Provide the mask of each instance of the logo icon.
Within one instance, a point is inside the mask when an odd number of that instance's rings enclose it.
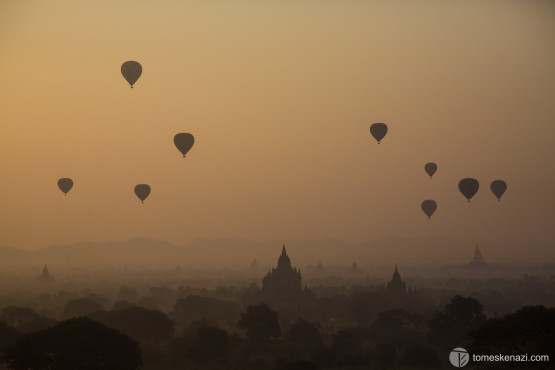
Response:
[[[468,352],[463,348],[458,347],[454,349],[450,352],[449,359],[452,365],[459,368],[464,366],[468,364],[470,358]]]

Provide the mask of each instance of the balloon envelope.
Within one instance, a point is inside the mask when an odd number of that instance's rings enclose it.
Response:
[[[471,201],[470,200],[477,192],[479,188],[479,184],[477,180],[473,178],[463,178],[459,183],[459,189],[462,194],[466,197],[469,203]]]
[[[137,196],[141,201],[142,203],[148,197],[151,191],[151,189],[149,185],[145,184],[139,184],[135,186],[135,193]]]
[[[384,138],[387,133],[388,129],[387,125],[384,123],[375,123],[370,126],[370,131],[372,136],[377,140],[379,144],[382,139]]]
[[[432,177],[437,170],[437,166],[436,163],[432,162],[428,162],[430,163],[426,163],[425,168],[426,173],[432,178]]]
[[[194,136],[188,133],[179,133],[175,135],[174,139],[174,143],[178,150],[182,153],[183,157],[185,157],[186,153],[191,149],[194,143]]]
[[[73,180],[69,178],[60,178],[58,181],[58,186],[61,191],[66,195],[70,191],[73,186]]]
[[[499,201],[504,192],[506,191],[507,187],[506,183],[502,180],[496,180],[491,183],[490,188],[491,190],[498,199]]]
[[[122,64],[121,68],[121,72],[123,76],[131,86],[131,89],[141,75],[142,73],[142,67],[138,62],[134,61],[127,61]]]
[[[429,220],[431,216],[434,213],[437,208],[437,203],[433,200],[426,200],[421,203],[421,207],[423,211],[428,217]]]

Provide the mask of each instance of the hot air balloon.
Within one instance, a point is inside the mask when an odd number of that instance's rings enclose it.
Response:
[[[384,138],[387,133],[388,129],[387,125],[384,123],[375,123],[370,126],[370,131],[373,137],[377,140],[379,144],[382,139]]]
[[[61,191],[67,196],[67,193],[72,189],[73,185],[73,180],[69,178],[60,178],[58,181],[58,186]]]
[[[496,180],[491,183],[490,188],[491,190],[498,199],[498,202],[504,193],[506,191],[507,187],[506,183],[502,180]]]
[[[432,162],[428,162],[427,164],[426,162],[425,169],[426,173],[432,178],[432,177],[437,170],[437,166],[436,163]]]
[[[421,207],[423,211],[428,217],[428,219],[430,219],[432,214],[434,213],[437,208],[437,203],[433,200],[426,200],[421,203]]]
[[[187,152],[191,149],[194,143],[194,136],[188,133],[179,133],[175,135],[174,139],[174,143],[178,150],[182,153],[183,157],[185,157]]]
[[[466,197],[469,203],[471,201],[470,200],[477,192],[479,188],[479,184],[477,180],[473,178],[463,178],[459,183],[459,189],[462,194]]]
[[[142,74],[142,67],[138,62],[134,61],[127,61],[122,64],[121,68],[121,72],[123,76],[131,86],[132,89],[134,87],[133,86]]]
[[[151,191],[151,189],[149,185],[145,184],[139,184],[137,185],[136,185],[134,190],[136,195],[140,199],[143,204],[144,202],[144,201],[149,195]]]

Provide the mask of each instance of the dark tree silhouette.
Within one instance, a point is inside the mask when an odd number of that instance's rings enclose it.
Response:
[[[54,302],[56,305],[63,306],[70,300],[79,298],[78,294],[74,292],[68,292],[65,290],[60,290],[54,297]]]
[[[136,302],[137,298],[138,298],[138,294],[136,289],[131,287],[123,286],[119,291],[117,297],[118,300],[133,302]]]
[[[53,300],[51,295],[48,293],[44,293],[46,292],[42,293],[37,297],[37,304],[42,308],[52,308],[53,304]]]
[[[19,332],[14,328],[8,325],[4,321],[0,321],[0,353],[5,349],[13,345],[17,339],[21,336]]]
[[[397,353],[396,349],[393,345],[386,343],[380,343],[374,347],[372,353],[372,357],[377,369],[387,369],[394,365],[396,361]]]
[[[231,324],[235,323],[240,311],[240,305],[234,302],[211,297],[202,297],[198,295],[190,295],[184,298],[180,298],[174,305],[174,311],[169,315],[179,327],[184,328],[196,321],[207,319],[208,321],[223,322]]]
[[[206,360],[222,358],[227,353],[228,339],[228,335],[226,331],[217,327],[209,326],[204,322],[197,329],[195,334],[189,344],[187,349],[188,357],[197,360],[206,361]]]
[[[25,307],[10,306],[3,308],[0,312],[0,320],[4,321],[8,325],[17,329],[25,326],[35,319],[39,316],[36,312],[29,308]]]
[[[110,300],[104,297],[100,296],[95,293],[91,291],[89,291],[83,298],[91,299],[93,301],[97,303],[102,307],[100,308],[107,307],[110,301]]]
[[[320,366],[316,363],[311,361],[305,360],[300,360],[302,361],[292,362],[294,363],[289,363],[278,368],[277,370],[319,370]]]
[[[250,339],[264,341],[272,337],[276,338],[281,336],[281,330],[278,319],[278,314],[274,311],[266,304],[262,303],[263,304],[252,306],[253,305],[247,307],[247,311],[240,313],[240,319],[237,324],[238,327],[247,331],[247,335]]]
[[[148,342],[159,343],[172,337],[174,332],[174,323],[163,313],[156,310],[151,310],[140,307],[132,307],[128,309],[104,312],[98,315],[93,315],[92,318],[96,319],[105,325],[109,327],[117,329],[134,339],[139,341]]]
[[[140,298],[137,305],[148,309],[157,310],[159,309],[159,305],[155,298],[152,296],[144,296]]]
[[[417,343],[422,342],[425,338],[425,332],[427,329],[426,321],[421,315],[402,309],[396,309],[388,311],[381,312],[370,326],[371,334],[375,341],[399,345],[409,343]]]
[[[488,320],[476,330],[470,332],[471,341],[469,352],[484,354],[509,354],[520,355],[524,354],[533,355],[548,355],[551,362],[555,357],[555,308],[547,308],[543,306],[524,307],[514,313],[505,315],[501,318],[493,318]],[[496,368],[521,368],[525,363],[513,362],[505,362],[496,364],[491,362],[474,363],[489,368],[495,368],[495,364],[500,366]],[[534,369],[552,368],[552,364],[548,362],[534,362]]]
[[[332,335],[332,342],[330,348],[335,358],[335,363],[340,366],[368,366],[368,359],[364,358],[362,345],[363,343],[360,333],[353,330],[341,330]]]
[[[136,307],[136,304],[126,301],[125,301],[121,300],[123,301],[118,301],[114,303],[112,309],[115,310],[120,310]]]
[[[10,368],[18,370],[35,369],[42,369],[63,370],[70,369],[91,370],[95,369],[118,370],[126,370],[137,369],[141,364],[141,357],[137,343],[115,330],[108,328],[97,322],[87,318],[80,317],[64,321],[51,328],[28,334],[17,341],[15,345],[7,350],[3,358]]]
[[[442,364],[439,358],[434,349],[420,344],[415,344],[408,347],[405,351],[405,356],[400,360],[401,364],[405,365],[411,368],[417,368],[428,369],[439,368]]]
[[[468,332],[475,329],[483,323],[486,319],[483,313],[483,308],[480,302],[470,297],[465,298],[457,294],[445,307],[444,312],[437,312],[429,323],[430,330],[429,335],[430,342],[438,345],[443,348],[450,349],[463,346],[469,341]]]
[[[56,324],[56,320],[39,315],[31,309],[26,307],[21,307],[11,306],[2,309],[0,312],[0,321],[4,321],[9,326],[14,328],[19,332],[23,334],[48,328]]]
[[[70,300],[65,304],[63,311],[63,316],[67,318],[75,317],[80,316],[84,316],[98,311],[102,311],[101,305],[91,299],[87,298],[80,298],[76,299]]]
[[[174,305],[175,299],[175,291],[167,287],[151,287],[150,292],[155,299],[162,310],[167,311],[171,310],[172,306]]]
[[[298,344],[317,347],[323,345],[323,341],[319,329],[318,325],[309,322],[303,319],[299,319],[299,320],[292,324],[287,331],[284,332],[284,339],[289,342]]]

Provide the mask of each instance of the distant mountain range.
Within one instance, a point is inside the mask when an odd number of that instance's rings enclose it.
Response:
[[[0,266],[49,265],[68,265],[72,267],[90,267],[95,266],[116,267],[145,267],[156,268],[181,266],[181,267],[204,268],[218,267],[245,268],[256,258],[260,266],[267,267],[276,265],[284,242],[293,265],[302,268],[309,264],[316,265],[320,261],[326,266],[350,266],[354,260],[362,268],[379,265],[433,265],[437,266],[466,264],[470,261],[476,245],[472,243],[455,241],[444,239],[414,239],[392,238],[360,243],[356,243],[333,239],[318,241],[271,241],[261,242],[249,239],[195,239],[181,246],[164,241],[141,237],[137,237],[124,241],[95,243],[91,242],[46,247],[35,251],[27,251],[6,247],[0,247]],[[486,261],[493,263],[553,263],[540,255],[529,255],[530,251],[523,248],[491,243],[484,243],[479,246]]]

